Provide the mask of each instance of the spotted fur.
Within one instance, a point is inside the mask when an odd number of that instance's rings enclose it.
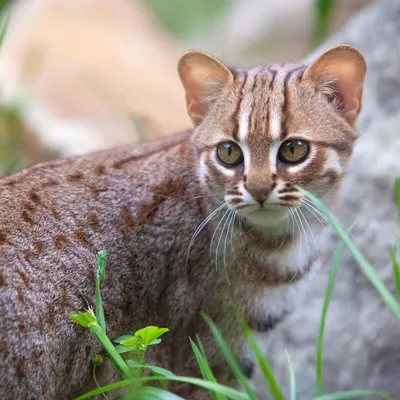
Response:
[[[180,60],[179,70],[186,92],[189,113],[196,128],[146,145],[116,149],[32,167],[0,182],[0,293],[1,350],[0,391],[4,399],[27,398],[71,398],[94,386],[89,360],[101,350],[89,331],[73,324],[67,314],[94,305],[94,273],[96,252],[106,248],[111,255],[102,287],[108,333],[111,338],[154,324],[170,327],[170,332],[159,346],[154,346],[148,354],[148,361],[183,375],[198,375],[199,371],[191,351],[188,337],[200,336],[212,367],[219,381],[230,384],[234,382],[200,314],[203,310],[213,317],[248,375],[254,370],[246,352],[237,318],[237,307],[242,312],[252,328],[258,331],[269,331],[286,316],[301,299],[317,264],[319,225],[311,205],[307,205],[294,185],[300,185],[330,201],[344,173],[356,136],[353,121],[360,108],[360,86],[353,90],[353,99],[340,83],[347,78],[339,67],[350,60],[345,70],[358,73],[351,78],[362,86],[365,70],[361,55],[354,49],[344,46],[323,55],[313,65],[277,65],[233,71],[204,53],[188,53]],[[282,142],[297,137],[310,142],[310,152],[303,164],[289,167],[282,164],[277,155]],[[229,169],[216,159],[216,147],[223,141],[235,141],[243,151],[243,163]],[[187,385],[171,385],[171,390],[189,399],[206,399],[205,393]],[[319,76],[328,70],[338,74],[337,84],[328,94],[320,88]],[[97,368],[100,383],[114,379],[108,364]],[[340,101],[331,102],[332,92]]]

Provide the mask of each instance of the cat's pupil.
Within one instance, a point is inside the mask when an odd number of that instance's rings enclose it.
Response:
[[[231,156],[233,149],[231,145],[230,144],[226,144],[226,148],[228,153],[228,156]]]
[[[290,142],[288,145],[288,147],[291,153],[294,154],[295,150],[295,144],[294,142]]]

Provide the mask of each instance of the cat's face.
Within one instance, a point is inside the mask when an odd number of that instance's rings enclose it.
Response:
[[[300,186],[325,199],[335,192],[344,173],[357,136],[353,124],[360,110],[362,89],[365,73],[365,63],[359,52],[347,46],[329,50],[309,67],[298,65],[273,65],[232,72],[217,61],[201,53],[191,53],[193,64],[185,65],[190,81],[183,79],[187,95],[189,113],[197,126],[193,138],[199,161],[199,171],[201,178],[221,202],[226,202],[230,208],[255,224],[263,226],[273,225],[282,221],[304,202],[303,196],[294,186]],[[195,87],[194,78],[203,82],[201,87]],[[209,61],[209,71],[203,70]]]

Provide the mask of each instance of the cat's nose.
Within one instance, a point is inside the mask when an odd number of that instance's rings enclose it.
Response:
[[[245,188],[250,192],[250,193],[255,201],[259,202],[262,207],[264,203],[267,199],[272,189],[272,185],[263,185],[261,186],[249,186]]]

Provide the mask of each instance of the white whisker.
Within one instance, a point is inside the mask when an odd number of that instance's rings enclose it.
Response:
[[[286,225],[285,234],[283,239],[279,247],[278,248],[275,252],[276,253],[280,250],[284,243],[287,235],[289,223],[289,218],[290,220],[291,214],[288,219],[287,217],[287,221]]]
[[[222,229],[219,240],[218,241],[216,249],[215,261],[216,263],[216,269],[217,271],[218,256],[218,252],[221,240],[225,230],[225,228],[229,220],[230,214],[228,214],[228,217],[227,217],[225,222],[222,228]],[[221,219],[224,219],[226,214],[232,212],[229,208],[227,211],[227,213],[225,213],[223,218]],[[222,256],[224,257],[224,255]],[[223,259],[224,262],[224,258]]]
[[[215,235],[218,230],[219,227],[226,215],[230,210],[228,209],[221,218],[216,227],[213,233],[210,244],[210,252],[209,250],[210,256],[212,256],[212,251],[213,243]]]
[[[243,222],[243,218],[241,216],[239,224],[239,234],[241,241],[242,247],[247,258],[249,262],[256,271],[257,271],[257,269],[252,262],[245,248],[244,241],[243,243],[242,230],[243,232],[242,226]]]
[[[316,242],[315,237],[312,230],[310,226],[301,209],[299,208],[298,210],[301,215],[302,215],[305,222],[308,227],[309,230],[315,245],[315,249],[316,249],[318,255],[318,259],[320,259],[320,256],[319,249]]]
[[[186,256],[186,260],[185,265],[187,265],[188,260],[191,248],[192,248],[197,238],[200,234],[209,221],[225,207],[227,206],[227,203],[223,203],[215,210],[208,215],[197,228],[192,237],[189,244]]]

